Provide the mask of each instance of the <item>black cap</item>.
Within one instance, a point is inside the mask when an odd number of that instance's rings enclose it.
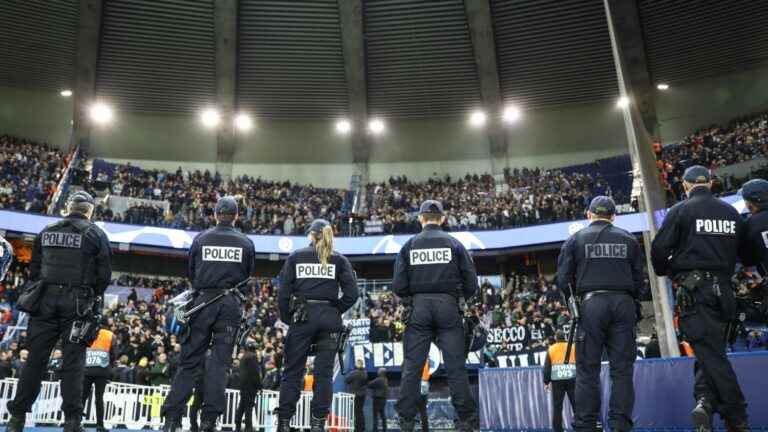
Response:
[[[324,227],[329,226],[330,226],[330,222],[324,219],[320,218],[316,219],[312,222],[307,230],[307,233],[312,232],[318,233],[322,233]]]
[[[420,207],[419,214],[431,214],[442,215],[444,212],[442,204],[436,200],[427,200],[422,203]]]
[[[591,202],[589,207],[589,211],[595,215],[606,216],[613,216],[616,212],[616,208],[615,203],[611,197],[605,196],[596,196]]]
[[[711,174],[709,169],[703,166],[699,165],[695,165],[690,167],[684,172],[683,179],[684,181],[692,184],[696,184],[707,183],[711,181]]]
[[[67,199],[68,204],[71,203],[87,203],[93,205],[95,202],[93,197],[88,193],[84,191],[78,191],[69,196],[68,201]]]
[[[220,215],[234,215],[238,214],[238,207],[237,202],[235,198],[231,196],[225,196],[218,199],[215,208],[215,214]]]
[[[759,204],[768,203],[768,181],[763,179],[753,179],[744,184],[739,192],[746,201],[748,201]]]

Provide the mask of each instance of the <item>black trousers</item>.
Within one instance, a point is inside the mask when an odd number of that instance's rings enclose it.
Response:
[[[373,431],[378,432],[379,428],[379,422],[381,425],[381,431],[386,432],[387,429],[386,424],[386,405],[387,399],[383,398],[373,397]]]
[[[359,395],[355,395],[354,400],[355,425],[354,432],[365,432],[366,429],[364,408],[366,396],[364,393]]]
[[[725,419],[737,423],[747,420],[746,402],[736,376],[726,354],[725,330],[727,317],[735,317],[736,309],[729,278],[723,277],[718,280],[716,289],[714,280],[705,280],[694,294],[696,304],[694,313],[682,316],[680,321],[681,327],[692,347],[696,358],[695,371],[694,396],[695,400],[704,399]]]
[[[396,407],[399,416],[404,419],[415,419],[419,404],[421,374],[429,352],[430,344],[434,341],[442,352],[453,406],[460,420],[468,420],[476,417],[476,404],[470,393],[467,371],[465,366],[464,335],[462,320],[458,310],[457,300],[450,294],[416,294],[413,299],[414,307],[413,314],[404,334],[404,359],[400,392]]]
[[[570,380],[554,381],[551,382],[551,388],[553,404],[553,408],[552,427],[554,432],[563,432],[563,411],[564,399],[567,396],[572,408],[575,408],[575,380],[571,379]]]
[[[29,350],[27,364],[23,369],[18,384],[18,389],[14,400],[8,403],[7,409],[13,416],[22,417],[31,409],[40,392],[42,379],[47,370],[47,365],[53,348],[60,338],[63,342],[63,363],[59,373],[61,379],[62,409],[67,419],[80,419],[82,414],[82,393],[85,359],[85,345],[69,342],[72,324],[75,320],[75,296],[71,290],[50,287],[46,287],[41,299],[41,303],[37,315],[32,317],[29,322],[27,343]]]
[[[422,394],[418,403],[418,412],[419,412],[421,428],[422,432],[429,432],[429,420],[427,407],[428,403],[428,396]]]
[[[600,380],[601,362],[603,351],[607,350],[612,386],[608,419],[611,430],[621,432],[631,430],[633,425],[632,416],[635,396],[633,379],[634,363],[636,355],[636,315],[634,301],[631,296],[621,293],[595,294],[589,300],[582,302],[580,327],[577,334],[576,355],[577,372],[575,394],[575,419],[574,430],[579,431],[594,431],[598,422],[601,403]]]
[[[231,365],[236,333],[239,327],[242,311],[239,301],[233,295],[228,295],[219,301],[203,309],[191,318],[189,332],[181,337],[182,349],[178,368],[169,393],[162,408],[162,414],[172,419],[180,419],[184,412],[185,406],[195,387],[195,379],[201,367],[205,370],[202,421],[215,421],[226,409],[226,394],[227,373]],[[216,292],[204,292],[195,301],[195,305],[214,297]]]
[[[240,394],[240,400],[236,411],[235,420],[235,430],[239,432],[244,416],[245,418],[245,426],[248,430],[252,429],[252,425],[253,409],[255,404],[255,400],[258,394],[259,389],[241,389]]]
[[[109,382],[109,378],[106,376],[85,375],[84,380],[82,402],[83,400],[83,406],[86,407],[90,410],[90,404],[85,403],[89,400],[92,393],[91,390],[92,386],[95,386],[95,406],[97,425],[99,427],[104,427],[103,421],[104,419],[104,394],[106,386]],[[85,413],[85,407],[84,409],[84,415]]]
[[[194,431],[199,429],[198,415],[202,407],[205,398],[204,395],[205,388],[204,381],[205,372],[202,370],[198,371],[198,375],[195,381],[195,386],[193,394],[193,400],[190,406],[189,411],[190,429]]]
[[[310,304],[308,308],[308,318],[306,322],[291,324],[285,339],[284,354],[285,367],[281,378],[278,413],[280,419],[291,419],[295,413],[296,404],[300,397],[307,358],[312,344],[319,338],[341,330],[342,326],[342,320],[338,309],[330,305]],[[316,418],[325,418],[328,414],[332,399],[332,380],[335,352],[333,347],[318,347],[315,357],[313,370],[314,380],[313,398],[310,407],[311,415]]]

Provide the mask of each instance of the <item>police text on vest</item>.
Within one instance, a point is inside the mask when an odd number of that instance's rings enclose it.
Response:
[[[203,246],[202,250],[203,254],[202,259],[203,261],[222,262],[229,262],[242,263],[242,248],[236,247],[210,246]]]
[[[305,263],[296,265],[296,277],[300,279],[309,278],[331,279],[335,279],[336,266],[332,264],[325,265],[317,263]]]
[[[736,221],[715,219],[696,219],[695,225],[697,234],[714,235],[736,235]]]
[[[450,263],[452,259],[452,252],[450,248],[432,248],[428,249],[415,249],[410,251],[410,264],[413,265],[446,264]]]
[[[42,235],[41,243],[43,247],[59,247],[80,249],[82,244],[82,235],[74,233],[50,232],[44,232]]]
[[[599,243],[601,244],[585,244],[587,259],[600,258],[627,259],[627,245],[619,243],[620,244]]]

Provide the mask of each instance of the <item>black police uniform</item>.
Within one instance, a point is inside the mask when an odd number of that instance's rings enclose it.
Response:
[[[8,403],[8,411],[16,418],[23,419],[37,398],[51,352],[58,341],[62,339],[63,363],[60,371],[62,399],[62,409],[68,422],[79,424],[82,413],[82,394],[86,345],[69,341],[73,323],[92,310],[95,298],[102,296],[111,279],[111,250],[106,234],[81,214],[71,214],[63,219],[45,227],[34,240],[30,270],[32,280],[40,280],[44,287],[37,312],[30,317],[27,343],[29,348],[29,356],[18,383],[18,391],[14,400]],[[89,195],[87,201],[93,203]]]
[[[750,202],[757,207],[757,211],[749,216],[746,222],[745,230],[746,235],[741,247],[740,257],[745,266],[755,266],[763,278],[768,278],[768,181],[760,179],[756,179],[746,183],[743,187],[741,192],[744,199]]]
[[[602,353],[607,349],[612,387],[608,422],[614,431],[631,431],[634,400],[633,370],[636,353],[636,299],[643,281],[642,261],[640,247],[634,236],[607,221],[597,220],[569,238],[562,247],[558,263],[557,282],[560,289],[568,293],[567,285],[575,286],[575,294],[581,298],[579,329],[576,336],[576,366],[575,415],[574,430],[579,431],[594,431],[598,420],[601,401],[600,376]]]
[[[354,305],[358,298],[358,291],[355,273],[346,257],[335,252],[330,257],[327,265],[321,264],[314,246],[309,246],[295,251],[287,258],[279,277],[278,303],[281,320],[290,326],[285,340],[284,355],[285,364],[280,387],[279,418],[284,420],[291,419],[294,415],[302,386],[306,362],[312,345],[317,344],[314,363],[314,393],[310,409],[313,418],[324,420],[328,414],[332,396],[332,381],[335,347],[330,334],[339,332],[343,325],[341,315]],[[307,318],[305,322],[293,323],[290,308],[291,296],[302,295],[307,299]],[[339,287],[343,295],[339,299]]]
[[[694,271],[700,272],[703,279],[693,293],[694,304],[693,310],[681,311],[680,328],[692,346],[696,357],[694,396],[697,401],[705,400],[707,405],[731,422],[738,424],[746,421],[746,403],[735,374],[726,355],[725,324],[734,320],[736,314],[735,301],[731,282],[740,242],[744,232],[743,222],[737,211],[730,205],[714,197],[708,187],[700,186],[692,189],[687,200],[677,204],[670,209],[652,244],[652,264],[657,275],[666,275],[679,283]]]
[[[427,224],[420,233],[408,240],[401,249],[396,260],[392,285],[395,293],[401,298],[412,297],[412,312],[404,334],[404,359],[399,398],[395,406],[398,414],[403,421],[413,421],[418,411],[421,375],[432,342],[436,343],[442,353],[453,405],[460,421],[468,425],[476,420],[476,404],[470,392],[466,366],[465,337],[459,296],[469,299],[478,291],[478,285],[475,266],[468,252],[462,244],[435,224]],[[422,206],[422,213],[433,213],[442,214],[442,207],[436,201],[427,201]]]
[[[169,393],[161,410],[166,419],[166,426],[179,422],[195,386],[198,368],[205,368],[202,420],[203,427],[213,424],[226,407],[225,393],[227,372],[231,365],[235,339],[242,317],[242,305],[236,295],[226,295],[221,300],[206,307],[193,315],[180,339],[182,347],[178,368]],[[220,223],[215,227],[204,231],[195,238],[189,252],[189,272],[193,290],[198,294],[194,301],[195,306],[207,301],[233,287],[250,277],[255,267],[255,252],[253,243],[248,237],[230,225]],[[210,348],[210,354],[206,357],[206,353]]]

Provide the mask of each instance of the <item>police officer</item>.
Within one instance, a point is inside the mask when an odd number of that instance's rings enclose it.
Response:
[[[748,430],[745,398],[726,354],[725,325],[735,320],[736,310],[731,281],[744,228],[740,215],[732,206],[714,197],[711,191],[711,174],[704,166],[692,166],[685,171],[683,180],[688,199],[672,207],[667,214],[652,244],[652,263],[656,274],[669,276],[675,282],[681,329],[692,346],[696,358],[694,396],[698,403],[692,413],[692,420],[697,431],[711,431],[712,414],[719,411],[730,431]]]
[[[356,276],[347,258],[333,250],[333,229],[327,220],[317,219],[312,222],[308,231],[310,246],[296,250],[287,259],[280,273],[279,279],[278,304],[281,320],[290,325],[285,341],[284,352],[285,366],[280,388],[278,415],[278,432],[288,432],[302,386],[306,361],[312,346],[315,346],[314,376],[315,382],[314,393],[310,408],[311,417],[310,422],[312,432],[324,431],[325,420],[330,408],[332,393],[332,376],[336,344],[332,335],[338,335],[343,325],[341,315],[354,305],[358,298]],[[339,287],[343,295],[339,299]]]
[[[744,184],[741,190],[741,194],[744,199],[750,214],[745,226],[746,238],[742,245],[742,250],[740,254],[743,264],[747,266],[756,266],[763,279],[768,278],[768,181],[763,179],[755,179]]]
[[[552,393],[553,408],[552,425],[553,432],[563,432],[563,403],[566,396],[567,396],[572,408],[575,407],[575,375],[572,368],[564,367],[568,345],[566,342],[564,333],[561,331],[557,331],[555,337],[555,343],[549,347],[545,361],[543,373],[543,379],[546,389]],[[568,364],[575,367],[575,351],[571,349]]]
[[[242,286],[242,292],[231,290],[250,277],[255,268],[255,252],[253,243],[248,237],[234,228],[234,224],[238,217],[238,203],[231,197],[222,197],[217,202],[214,212],[217,225],[201,233],[194,239],[189,252],[189,274],[196,297],[194,301],[195,306],[208,302],[218,295],[227,294],[219,300],[206,306],[190,318],[186,331],[181,337],[182,350],[176,375],[162,409],[165,420],[164,431],[178,431],[181,427],[181,418],[194,388],[198,369],[204,367],[204,398],[202,411],[201,428],[204,432],[215,431],[217,417],[224,412],[226,403],[225,393],[227,372],[231,365],[236,335],[242,316],[242,300],[250,287]]]
[[[400,392],[396,407],[400,420],[400,428],[405,432],[413,431],[419,402],[421,372],[427,358],[431,343],[435,341],[442,352],[453,404],[459,420],[457,429],[461,431],[475,430],[477,421],[476,405],[470,393],[467,372],[465,368],[466,356],[462,312],[459,305],[461,295],[467,300],[476,293],[478,286],[476,271],[471,257],[462,244],[441,229],[445,216],[441,202],[427,199],[420,207],[419,220],[423,230],[404,244],[397,257],[394,270],[393,289],[396,294],[412,305],[412,311],[407,319],[404,337],[404,359]]]
[[[615,204],[610,197],[598,196],[593,199],[588,210],[590,225],[573,235],[563,244],[558,262],[557,282],[560,289],[570,294],[569,285],[580,299],[580,320],[576,338],[576,362],[575,415],[574,430],[579,431],[592,431],[596,429],[601,402],[600,389],[600,374],[602,353],[607,349],[612,387],[608,420],[612,431],[630,431],[633,425],[632,416],[634,401],[633,371],[636,354],[635,330],[637,314],[636,300],[643,281],[642,256],[639,244],[633,235],[611,224],[615,218]]]
[[[61,371],[62,410],[65,416],[64,432],[81,431],[82,392],[86,345],[70,339],[74,326],[88,318],[93,311],[101,306],[97,299],[102,296],[111,279],[111,251],[108,239],[103,231],[90,221],[94,208],[94,199],[86,192],[76,192],[67,200],[67,217],[46,226],[34,240],[30,269],[31,280],[40,281],[43,290],[29,323],[29,357],[21,375],[15,399],[8,403],[8,410],[12,416],[6,429],[11,432],[20,432],[23,428],[25,417],[38,396],[41,386],[41,380],[53,347],[61,338],[63,342],[63,364]]]
[[[85,374],[82,399],[84,408],[91,394],[91,388],[95,385],[95,408],[96,414],[97,432],[106,432],[103,421],[104,419],[104,393],[111,374],[111,364],[115,360],[117,355],[116,351],[117,345],[112,331],[103,328],[98,331],[96,339],[86,350]]]
[[[262,387],[262,376],[260,360],[257,356],[256,351],[257,347],[255,342],[249,341],[245,346],[245,352],[240,361],[240,399],[235,416],[235,431],[240,432],[242,419],[245,417],[245,432],[253,432],[252,419],[253,415],[252,413],[258,393]]]

